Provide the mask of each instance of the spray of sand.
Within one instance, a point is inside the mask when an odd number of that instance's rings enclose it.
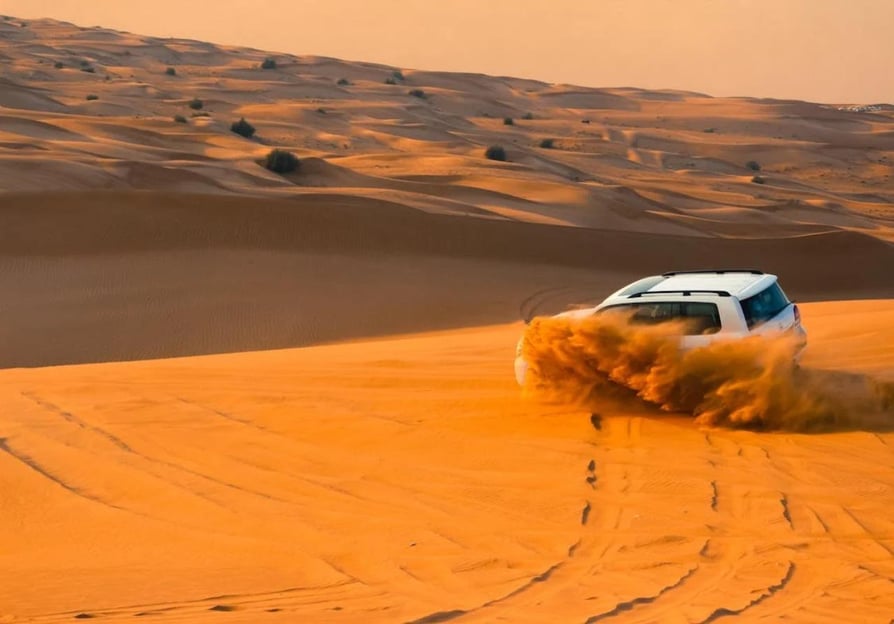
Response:
[[[622,315],[602,315],[578,319],[562,317],[536,318],[529,324],[521,347],[529,366],[524,391],[546,398],[595,408],[601,399],[615,399],[624,391],[668,411],[692,413],[700,424],[758,429],[815,430],[865,427],[886,429],[894,424],[894,387],[859,375],[803,369],[794,365],[795,344],[787,336],[720,341],[684,352],[679,345],[680,326],[665,324],[654,326],[632,326]]]

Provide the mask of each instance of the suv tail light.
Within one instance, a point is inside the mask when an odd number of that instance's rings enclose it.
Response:
[[[799,309],[797,305],[798,304],[793,304],[793,311],[795,322],[795,324],[800,324],[801,320],[801,317]]]

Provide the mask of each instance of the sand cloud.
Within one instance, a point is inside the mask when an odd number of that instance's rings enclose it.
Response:
[[[861,375],[799,368],[793,365],[794,342],[786,336],[717,342],[706,347],[685,351],[680,348],[677,336],[681,328],[668,325],[646,327],[629,325],[624,317],[603,315],[582,320],[562,317],[535,318],[527,328],[522,348],[529,365],[524,391],[538,397],[584,405],[597,409],[600,402],[634,397],[669,411],[690,413],[703,425],[757,429],[814,430],[861,427],[887,428],[894,424],[894,387]]]

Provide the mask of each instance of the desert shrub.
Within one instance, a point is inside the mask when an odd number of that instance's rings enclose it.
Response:
[[[756,175],[752,177],[751,181],[752,183],[761,184],[765,184],[766,182],[765,178]]]
[[[485,153],[485,157],[488,159],[498,161],[506,161],[507,159],[505,149],[501,146],[497,145],[493,145],[488,147]]]
[[[254,126],[253,126],[242,117],[240,120],[232,123],[230,129],[235,133],[246,138],[250,138],[254,135],[256,130]]]
[[[173,67],[167,67],[165,71],[165,74],[169,76],[176,76],[177,74],[176,69]]]
[[[327,112],[325,108],[321,107],[320,107],[315,110],[320,114],[326,114]]]
[[[347,86],[351,84],[350,81],[345,78],[342,78],[338,79],[337,84],[339,86]]]
[[[83,67],[82,66],[81,71],[89,73],[95,73],[95,68],[91,66],[86,66],[88,67]]]
[[[268,57],[267,56],[261,64],[261,69],[270,70],[277,68],[277,64],[274,58]]]
[[[384,83],[390,85],[395,85],[398,83],[397,82],[394,78],[389,76],[389,77],[385,79]]]
[[[292,153],[285,150],[275,149],[268,153],[265,159],[264,166],[269,170],[276,173],[288,173],[297,170],[300,164],[299,159]]]
[[[397,70],[396,70],[392,72],[391,77],[395,82],[404,82],[405,78],[401,71]]]
[[[553,149],[554,147],[554,139],[550,138],[544,138],[546,139],[542,139],[539,145],[542,148],[549,149]]]
[[[54,65],[54,66],[56,69],[60,69],[64,68],[64,63],[60,62],[62,61],[57,61]]]
[[[197,98],[193,98],[188,104],[189,107],[194,110],[200,110],[205,106],[202,100]]]
[[[79,64],[80,64],[81,67],[87,67],[89,66],[89,62],[86,60],[81,60]]]
[[[530,112],[528,112],[523,115],[522,119],[527,120],[533,120],[534,118],[533,114]]]
[[[505,117],[503,120],[503,124],[506,125],[514,125],[514,119],[511,117]]]
[[[409,95],[417,98],[424,99],[427,97],[425,92],[421,89],[412,89],[408,91]]]
[[[88,101],[92,101],[100,99],[99,98],[99,96],[95,94],[88,94],[86,97],[87,102]]]
[[[592,123],[591,122],[591,120],[586,118],[581,120],[581,123],[588,124]]]
[[[174,122],[178,123],[182,123],[184,124],[188,123],[187,119],[182,115],[177,114],[173,118]]]
[[[759,171],[761,170],[761,166],[757,161],[751,160],[746,163],[746,167],[751,170],[755,171]]]

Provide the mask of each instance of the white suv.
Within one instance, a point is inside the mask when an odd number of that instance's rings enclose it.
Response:
[[[777,276],[750,269],[725,269],[721,270],[678,271],[644,278],[630,284],[612,294],[597,306],[560,313],[559,317],[584,318],[610,309],[628,313],[632,324],[656,324],[669,321],[686,321],[687,333],[681,336],[681,348],[688,349],[704,346],[714,341],[740,338],[748,336],[792,332],[798,345],[796,360],[806,343],[806,332],[801,325],[798,307],[788,299],[778,284]],[[519,343],[515,360],[515,372],[518,383],[523,384],[528,365],[522,357],[523,338]]]

